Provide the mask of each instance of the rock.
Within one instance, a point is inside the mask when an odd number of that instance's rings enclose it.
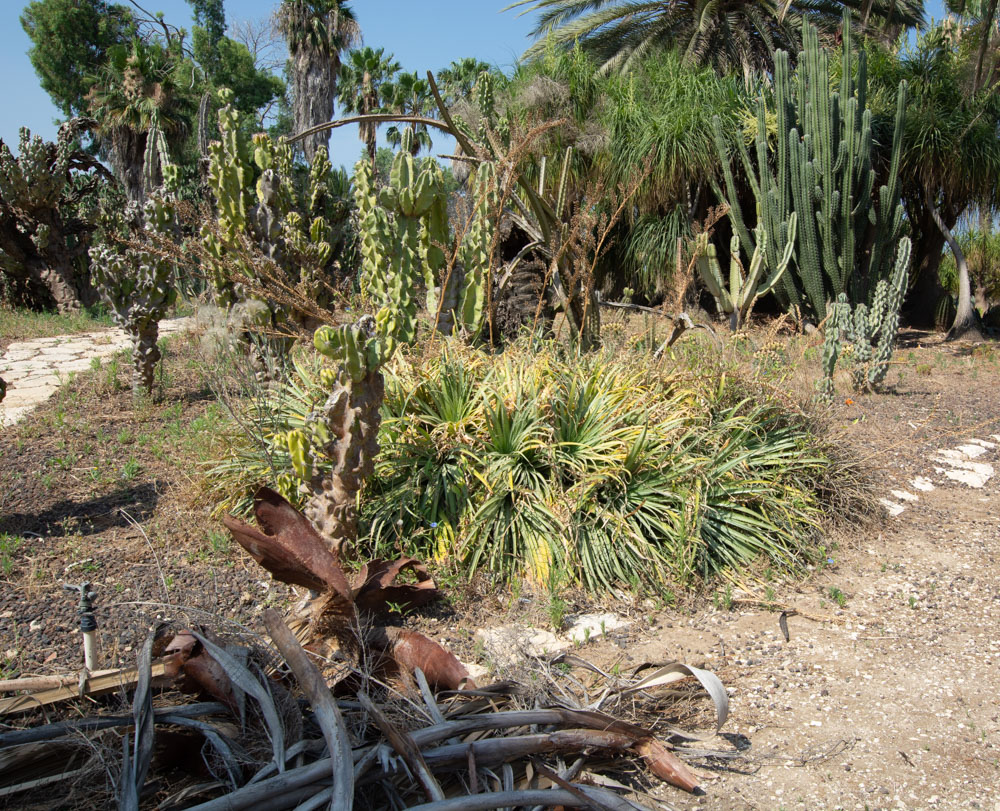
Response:
[[[559,638],[549,631],[528,626],[509,625],[477,630],[474,640],[482,646],[483,652],[490,665],[497,669],[505,669],[515,667],[530,658],[538,658],[564,650],[571,646],[571,642]]]
[[[582,642],[600,637],[611,631],[626,627],[631,623],[609,612],[604,614],[589,614],[581,615],[573,620],[568,630],[567,635],[572,642]]]

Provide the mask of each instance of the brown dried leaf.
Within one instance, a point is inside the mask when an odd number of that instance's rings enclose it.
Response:
[[[412,608],[426,604],[441,596],[425,565],[416,559],[409,557],[404,557],[393,561],[377,559],[363,565],[355,577],[353,592],[356,604],[359,612],[382,613],[388,612],[390,603],[406,608]],[[413,571],[417,579],[416,583],[395,584],[395,580],[405,570]]]
[[[439,689],[450,690],[458,689],[464,682],[470,687],[476,687],[464,665],[452,654],[436,642],[417,632],[394,628],[385,628],[388,643],[387,652],[400,667],[411,673],[418,667],[422,670],[431,686]]]
[[[656,776],[672,785],[691,792],[699,787],[699,780],[677,756],[662,742],[651,737],[638,742],[634,748],[643,758],[650,769]]]
[[[259,488],[255,496],[255,513],[260,530],[232,516],[223,517],[223,522],[238,543],[278,580],[319,591],[332,589],[346,595],[349,591],[349,585],[336,557],[309,521],[281,496],[269,488]]]

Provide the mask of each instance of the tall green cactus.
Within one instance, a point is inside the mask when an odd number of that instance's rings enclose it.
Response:
[[[132,343],[133,364],[132,387],[134,396],[152,392],[156,365],[162,356],[157,345],[159,324],[178,294],[173,280],[174,266],[149,240],[156,237],[173,236],[177,230],[175,203],[160,192],[149,196],[142,212],[133,203],[127,216],[132,243],[124,246],[102,245],[91,249],[94,279],[100,293],[110,306],[115,323],[127,333]]]
[[[793,252],[797,217],[793,211],[785,229],[788,235],[784,251],[774,271],[768,280],[761,286],[761,280],[765,267],[764,257],[766,253],[767,233],[761,222],[755,230],[756,243],[746,276],[739,258],[741,242],[737,233],[732,236],[730,249],[731,253],[730,272],[728,288],[722,275],[715,246],[709,240],[707,233],[699,234],[696,240],[697,267],[704,282],[716,300],[721,311],[729,315],[730,329],[734,331],[740,329],[758,299],[773,290],[789,266]]]
[[[791,311],[822,321],[827,317],[827,303],[846,293],[850,301],[869,303],[879,280],[890,275],[892,251],[902,235],[903,225],[898,176],[905,98],[905,83],[898,87],[895,127],[887,182],[873,195],[875,176],[872,160],[871,112],[867,108],[867,66],[865,50],[854,50],[848,18],[845,13],[839,92],[831,89],[829,55],[820,46],[816,28],[806,23],[794,82],[787,53],[779,51],[775,56],[774,103],[777,131],[774,149],[768,144],[768,109],[762,94],[758,103],[754,161],[742,139],[737,139],[737,150],[756,200],[757,220],[766,230],[765,264],[774,269],[790,239],[785,224],[793,211],[799,215],[793,271],[784,275],[776,293]],[[715,137],[722,164],[731,221],[743,244],[753,245],[738,199],[737,189],[729,163],[729,149],[716,116]],[[866,229],[873,228],[870,252],[866,250]]]
[[[908,237],[903,237],[899,242],[891,275],[877,282],[870,306],[861,301],[852,309],[846,293],[841,293],[828,309],[825,331],[820,388],[821,395],[829,400],[834,394],[834,373],[842,351],[845,338],[851,345],[850,361],[853,384],[857,391],[875,391],[885,380],[897,338],[900,311],[908,283],[911,252],[911,243]]]

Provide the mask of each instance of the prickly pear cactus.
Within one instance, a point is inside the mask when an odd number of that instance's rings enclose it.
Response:
[[[132,343],[133,365],[132,387],[134,396],[152,392],[156,365],[162,356],[157,345],[159,323],[176,299],[177,293],[174,283],[172,263],[156,249],[151,237],[173,235],[176,229],[176,215],[173,201],[160,194],[150,196],[141,212],[133,203],[127,215],[131,244],[121,246],[102,245],[91,249],[92,272],[100,294],[110,306],[115,323],[129,335]]]

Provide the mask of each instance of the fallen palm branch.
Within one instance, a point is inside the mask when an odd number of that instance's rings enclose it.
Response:
[[[115,730],[128,729],[116,781],[119,807],[148,807],[148,781],[164,768],[162,737],[169,741],[181,730],[189,750],[197,735],[206,741],[199,753],[205,773],[184,781],[157,807],[211,809],[350,808],[360,798],[373,807],[390,807],[397,797],[407,807],[454,808],[460,799],[477,808],[504,807],[488,803],[547,805],[592,803],[593,808],[634,808],[612,792],[575,779],[583,769],[621,771],[629,761],[643,762],[653,776],[687,790],[696,790],[700,780],[682,760],[684,735],[667,729],[665,734],[597,711],[565,705],[567,692],[552,682],[570,668],[599,671],[576,656],[545,672],[544,686],[531,692],[513,683],[433,694],[404,686],[408,694],[367,679],[373,699],[364,691],[336,700],[318,668],[277,613],[268,610],[263,621],[280,655],[213,642],[203,634],[180,633],[182,645],[168,643],[167,671],[192,634],[203,647],[190,646],[195,656],[212,656],[221,684],[202,691],[232,696],[231,700],[152,708],[152,638],[140,654],[140,678],[132,696],[133,714],[62,721],[0,734],[0,794],[30,793],[59,779],[80,780],[88,769],[66,756],[67,747],[86,752],[117,738]],[[599,703],[611,703],[615,697],[654,701],[656,691],[698,677],[714,697],[717,724],[727,713],[724,689],[712,675],[676,663],[607,686]],[[45,773],[38,762],[41,743],[59,752],[61,766]],[[291,700],[291,677],[266,678],[266,667],[293,674],[307,701]],[[564,707],[552,703],[557,692]],[[582,764],[567,770],[565,761]]]
[[[379,624],[390,603],[421,605],[439,593],[424,565],[412,559],[369,562],[350,578],[307,520],[279,496],[265,488],[256,497],[258,528],[230,518],[226,523],[237,540],[277,578],[313,591],[287,623],[272,609],[262,616],[274,648],[216,636],[206,629],[160,630],[144,642],[136,668],[115,673],[119,693],[129,696],[131,715],[122,714],[120,699],[103,699],[112,713],[62,720],[0,733],[0,796],[17,796],[28,804],[41,791],[51,805],[54,784],[74,785],[89,782],[110,763],[115,796],[102,798],[122,809],[283,809],[413,807],[429,809],[567,806],[614,809],[645,808],[607,788],[626,787],[601,773],[632,770],[631,764],[643,764],[649,777],[694,792],[701,782],[683,757],[708,758],[714,753],[686,748],[683,741],[710,738],[726,720],[729,699],[717,676],[679,663],[644,667],[621,679],[572,654],[538,662],[530,684],[508,682],[476,687],[461,662],[434,641],[416,632]],[[681,686],[696,682],[713,699],[715,729],[706,736],[679,729],[670,722]],[[59,807],[95,807],[94,790],[76,804],[71,791]],[[21,713],[38,704],[30,693],[17,697]],[[176,703],[177,690],[199,697],[198,703]],[[412,573],[412,582],[399,582],[403,572]]]

